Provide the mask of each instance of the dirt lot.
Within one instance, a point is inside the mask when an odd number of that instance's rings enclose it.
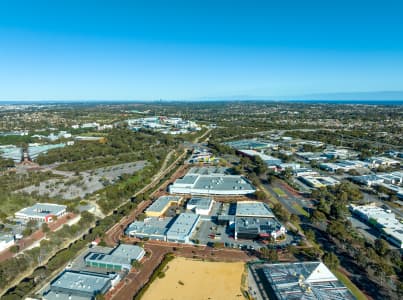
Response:
[[[244,262],[206,262],[187,259],[179,257],[170,262],[167,268],[166,275],[164,278],[156,280],[147,291],[141,300],[168,300],[173,299],[177,300],[184,299],[194,299],[192,300],[205,299],[217,300],[226,299],[243,299],[240,289],[241,283],[241,278],[244,268]]]

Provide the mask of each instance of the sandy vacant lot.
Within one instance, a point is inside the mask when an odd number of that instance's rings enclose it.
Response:
[[[217,262],[208,262],[198,261],[182,258],[176,258],[170,262],[164,278],[155,280],[142,298],[142,300],[179,300],[183,299],[202,300],[219,300],[244,299],[240,290],[241,278],[244,268],[244,263],[240,262],[233,263]]]

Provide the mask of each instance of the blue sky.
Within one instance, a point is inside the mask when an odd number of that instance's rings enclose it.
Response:
[[[139,100],[164,99],[258,98],[295,97],[314,94],[391,91],[403,91],[403,1],[347,1],[255,0],[149,1],[90,1],[80,0],[37,1],[0,0],[0,100],[14,100],[135,99]]]

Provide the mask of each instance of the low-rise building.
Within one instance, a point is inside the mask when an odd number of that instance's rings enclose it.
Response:
[[[237,202],[235,217],[235,239],[267,239],[271,238],[276,239],[286,233],[285,227],[278,221],[269,207],[264,202],[250,201],[243,201],[241,202]]]
[[[64,215],[67,207],[65,205],[61,205],[50,203],[37,203],[30,207],[25,208],[15,213],[15,217],[18,218],[28,220],[32,220],[49,223],[53,221],[54,219]]]
[[[370,167],[373,168],[377,168],[382,166],[387,167],[396,167],[400,166],[400,161],[391,158],[385,157],[372,157],[365,160],[368,162]]]
[[[113,286],[117,284],[120,279],[117,274],[113,273],[107,275],[98,273],[86,272],[64,271],[51,282],[49,292],[45,294],[43,298],[47,300],[52,300],[56,298],[49,298],[49,294],[52,297],[55,295],[69,296],[74,297],[86,297],[88,299],[94,299],[99,294],[104,294]]]
[[[211,195],[240,195],[251,194],[256,191],[252,184],[245,178],[239,175],[228,175],[220,168],[214,168],[205,167],[201,168],[193,168],[182,178],[175,181],[169,188],[170,193],[177,194],[188,194]]]
[[[256,299],[274,299],[278,300],[293,299],[307,299],[312,300],[316,299],[320,300],[325,299],[335,299],[352,300],[356,298],[353,295],[343,283],[339,281],[333,273],[321,262],[303,262],[266,264],[251,264],[248,269],[251,290],[255,290],[256,294],[260,295]]]
[[[91,252],[85,257],[85,261],[88,266],[96,268],[103,268],[115,271],[120,271],[124,269],[129,270],[132,268],[132,261],[140,261],[144,257],[145,253],[144,249],[136,245],[132,245],[120,244],[119,246],[111,250],[109,254]]]
[[[383,237],[399,248],[403,249],[403,225],[400,221],[396,219],[395,214],[383,208],[376,206],[374,202],[373,204],[357,206],[352,204],[349,207],[350,211],[356,216],[372,226],[378,229],[381,233]]]
[[[171,205],[180,205],[182,201],[183,198],[179,196],[161,196],[156,200],[145,210],[145,214],[150,217],[159,217],[163,215],[168,209]]]
[[[213,206],[214,202],[213,198],[209,197],[193,197],[187,202],[186,209],[189,210],[193,210],[196,214],[203,215],[209,215],[210,212]]]
[[[171,218],[159,218],[151,217],[146,219],[143,221],[136,221],[129,225],[125,232],[126,235],[143,239],[145,238],[149,239],[154,240],[166,241],[166,233],[173,219]]]
[[[250,157],[254,157],[255,156],[259,157],[270,167],[274,167],[282,163],[282,160],[278,158],[253,150],[246,149],[242,149],[237,151],[239,152],[239,153],[246,156]]]
[[[182,213],[175,219],[173,223],[168,230],[166,234],[167,238],[167,241],[173,242],[188,243],[190,242],[190,238],[196,227],[200,219],[199,215],[191,213]]]
[[[341,183],[339,181],[331,177],[327,176],[301,176],[297,178],[302,182],[308,186],[312,188],[319,188],[329,186],[334,186]]]
[[[3,234],[1,235],[0,236],[0,252],[5,250],[14,245],[15,243],[15,237],[13,235],[9,234]]]

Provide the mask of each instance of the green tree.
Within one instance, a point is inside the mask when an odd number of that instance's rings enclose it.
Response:
[[[375,251],[381,256],[382,256],[386,255],[389,249],[387,242],[384,240],[379,238],[375,240],[374,245]]]
[[[331,270],[335,270],[338,268],[339,264],[339,260],[337,256],[332,252],[326,252],[323,257],[323,261]]]

